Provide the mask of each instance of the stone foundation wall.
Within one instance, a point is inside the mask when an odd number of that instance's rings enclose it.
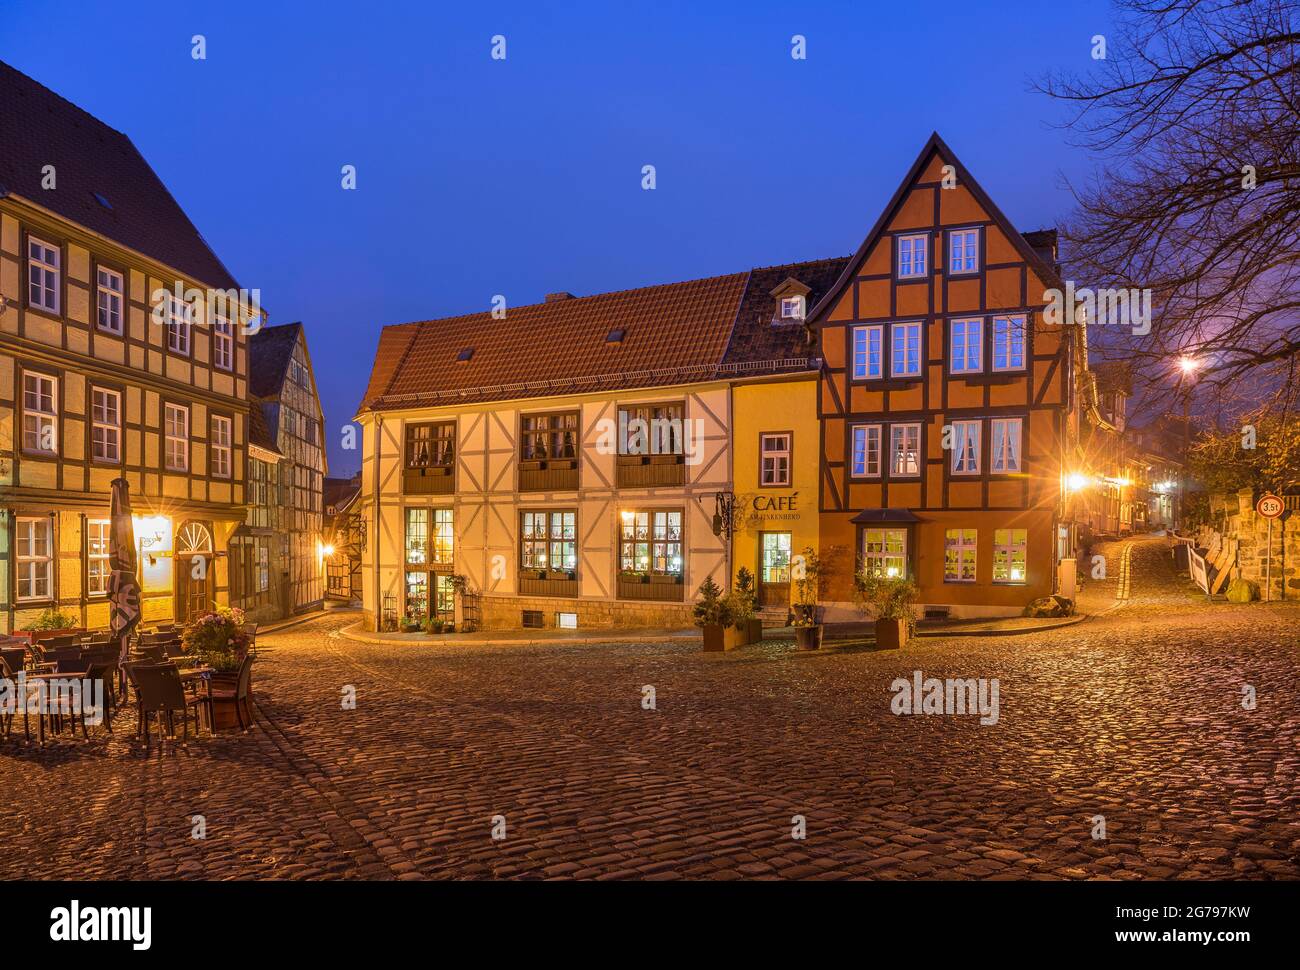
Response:
[[[1257,497],[1251,490],[1247,489],[1234,494],[1214,496],[1211,503],[1211,512],[1221,512],[1225,517],[1225,537],[1237,539],[1239,544],[1235,574],[1258,584],[1263,596],[1270,549],[1268,542],[1268,520],[1256,513],[1255,504]],[[1300,599],[1300,510],[1288,510],[1282,517],[1273,520],[1271,555],[1271,599]]]
[[[646,602],[482,595],[481,600],[481,630],[518,630],[522,628],[522,614],[526,609],[542,612],[543,629],[556,629],[556,613],[578,613],[578,629],[623,628],[639,628],[673,630],[692,627],[691,605],[680,603]]]

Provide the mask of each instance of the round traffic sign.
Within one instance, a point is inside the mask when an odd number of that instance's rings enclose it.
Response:
[[[1256,505],[1256,511],[1262,516],[1269,519],[1278,518],[1285,510],[1285,503],[1281,497],[1271,493],[1261,496]]]

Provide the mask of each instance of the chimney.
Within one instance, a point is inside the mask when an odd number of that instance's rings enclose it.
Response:
[[[574,298],[574,294],[566,291],[560,291],[546,294],[545,299],[545,303],[557,302]]]

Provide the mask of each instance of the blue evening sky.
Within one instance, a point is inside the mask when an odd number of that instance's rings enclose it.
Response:
[[[1102,0],[974,0],[964,3],[841,2],[472,3],[225,0],[219,3],[1,0],[0,57],[130,136],[243,286],[260,288],[272,324],[304,320],[326,417],[331,475],[357,470],[359,453],[341,450],[342,427],[356,412],[382,325],[487,309],[495,293],[520,306],[561,288],[582,295],[851,252],[861,241],[930,132],[937,129],[1019,228],[1050,226],[1070,209],[1061,176],[1082,177],[1091,163],[1053,126],[1061,109],[1027,85],[1048,70],[1089,71],[1091,36],[1110,31],[1113,13]],[[790,58],[793,34],[807,36],[807,60]],[[658,189],[642,191],[641,168],[656,165]],[[357,190],[339,186],[344,164],[357,166]],[[491,37],[506,37],[507,60],[490,59]],[[191,59],[191,36],[206,37],[207,59]]]

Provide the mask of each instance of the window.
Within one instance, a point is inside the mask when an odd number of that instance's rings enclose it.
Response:
[[[801,295],[796,296],[781,298],[780,309],[780,315],[781,319],[795,320],[803,320],[805,313],[805,297]]]
[[[921,372],[921,323],[903,323],[893,325],[891,329],[891,349],[892,353],[891,376],[900,377],[920,376]]]
[[[86,525],[85,550],[87,574],[87,595],[92,596],[106,595],[108,591],[108,582],[111,571],[109,557],[109,538],[111,523],[107,518],[100,520],[87,520]]]
[[[537,512],[528,511],[521,513],[521,568],[528,570],[563,572],[575,572],[577,567],[576,546],[576,513],[571,511]]]
[[[882,358],[883,326],[854,327],[853,336],[854,341],[853,356],[853,377],[858,380],[865,379],[878,378],[882,376]]]
[[[56,454],[58,449],[57,426],[57,378],[34,373],[23,373],[23,386],[22,447],[24,451],[45,454]]]
[[[576,459],[579,418],[579,413],[575,411],[554,414],[524,415],[521,419],[521,460]]]
[[[971,273],[978,271],[978,251],[979,229],[963,229],[951,231],[949,235],[949,270],[951,274]]]
[[[214,315],[212,324],[213,340],[213,365],[220,369],[227,370],[233,370],[233,332],[230,320],[224,316]]]
[[[621,513],[620,556],[620,569],[626,573],[664,577],[680,580],[682,576],[682,511],[629,510]]]
[[[289,369],[289,377],[292,382],[302,388],[306,389],[310,389],[310,378],[308,370],[306,366],[300,359],[296,357],[291,358]]]
[[[977,529],[947,529],[945,536],[945,550],[944,581],[954,583],[974,583],[976,578]]]
[[[454,544],[453,510],[449,508],[407,508],[405,529],[406,563],[414,565],[434,564],[449,565],[453,562]]]
[[[60,281],[61,255],[60,248],[33,237],[28,238],[28,279],[29,289],[28,300],[29,306],[55,314],[60,312]]]
[[[407,444],[406,451],[406,463],[408,468],[449,468],[453,465],[455,450],[454,442],[455,428],[454,422],[433,424],[408,425],[406,431]]]
[[[269,590],[270,584],[270,539],[263,537],[256,537],[256,592],[265,592]]]
[[[891,425],[891,458],[890,475],[895,476],[916,476],[920,474],[920,435],[921,425],[917,423]]]
[[[17,600],[41,600],[50,599],[52,595],[53,560],[52,521],[47,517],[18,518],[15,523],[17,535]]]
[[[950,327],[950,373],[956,374],[967,373],[979,373],[982,369],[982,318],[951,320]]]
[[[784,486],[790,484],[790,469],[792,442],[792,435],[788,433],[773,433],[760,435],[760,485],[765,486]]]
[[[626,456],[654,454],[683,455],[684,404],[659,404],[621,407],[618,414],[619,424],[619,454]]]
[[[1025,365],[1025,316],[1013,316],[995,317],[993,321],[993,359],[992,366],[994,370],[1006,370],[1023,369]]]
[[[92,386],[91,423],[91,456],[93,460],[116,464],[121,462],[120,444],[121,434],[121,396],[119,391]]]
[[[993,569],[993,583],[1022,584],[1026,581],[1026,559],[1027,531],[1023,529],[998,529],[994,534]]]
[[[167,347],[171,351],[188,356],[190,352],[190,328],[193,308],[172,294],[165,294],[163,298],[163,311],[167,334]]]
[[[914,277],[919,277],[927,275],[927,255],[928,235],[924,234],[898,236],[897,246],[898,264],[897,274],[899,278]]]
[[[216,477],[225,478],[231,478],[232,460],[232,422],[230,418],[214,415],[212,420],[210,450],[211,474]]]
[[[981,421],[953,421],[952,426],[953,433],[952,446],[953,451],[951,468],[954,474],[980,474],[980,441]]]
[[[993,419],[991,425],[992,451],[992,473],[1011,473],[1021,471],[1021,438],[1022,418],[1008,418],[1006,419]]]
[[[862,535],[862,567],[867,574],[887,578],[905,578],[907,574],[907,529],[864,529]]]
[[[122,334],[122,313],[124,282],[122,274],[102,267],[97,267],[96,273],[97,281],[97,321],[99,329],[116,334]]]
[[[878,477],[880,473],[881,425],[866,425],[853,427],[853,441],[851,473],[853,477]]]
[[[166,403],[164,423],[165,443],[165,469],[171,471],[189,471],[189,411],[187,407]]]

